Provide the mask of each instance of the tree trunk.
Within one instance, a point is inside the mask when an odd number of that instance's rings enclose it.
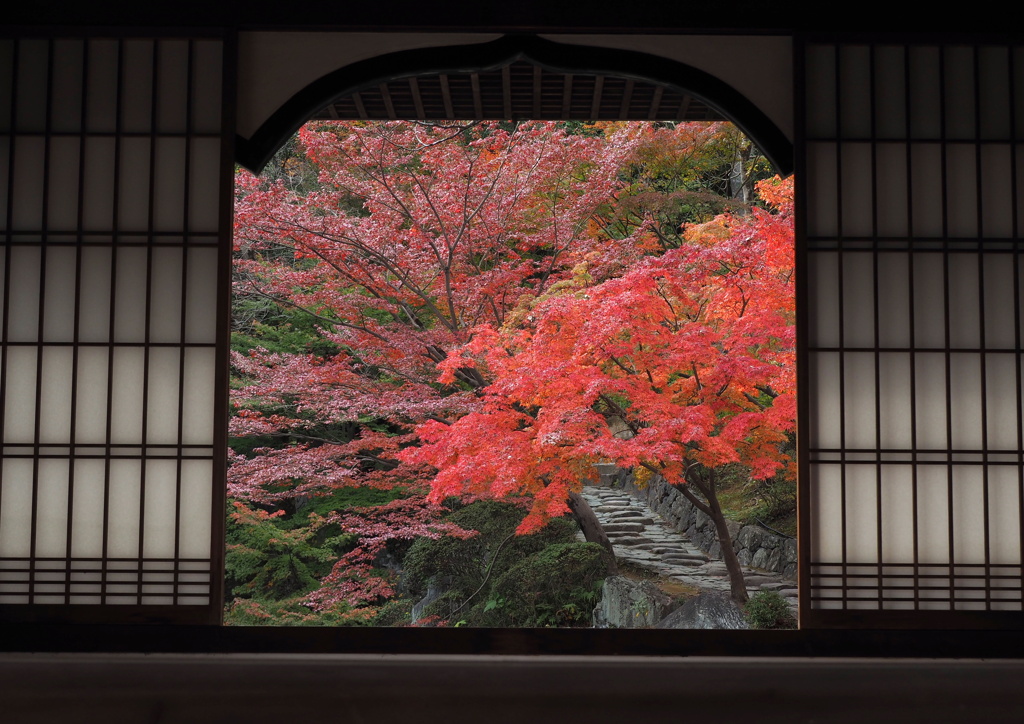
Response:
[[[716,492],[713,487],[706,496],[712,512],[711,518],[715,526],[720,543],[722,559],[726,566],[730,581],[731,598],[739,604],[745,604],[748,599],[743,573],[733,546],[726,519],[721,509]]]
[[[606,549],[609,554],[608,575],[614,575],[618,573],[614,550],[609,538],[598,520],[593,510],[582,496],[571,491],[567,502],[573,517],[580,527],[587,542],[597,543]]]

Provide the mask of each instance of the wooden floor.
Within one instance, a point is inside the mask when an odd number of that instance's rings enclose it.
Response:
[[[479,722],[486,724],[549,722],[623,723],[716,721],[749,724],[765,722],[1015,722],[1024,721],[1024,660],[954,660],[584,657],[518,657],[386,655],[0,654],[0,721],[11,724],[91,722],[165,724],[356,722]]]

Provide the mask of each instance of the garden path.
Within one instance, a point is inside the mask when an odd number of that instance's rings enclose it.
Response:
[[[713,559],[694,545],[686,536],[668,525],[644,503],[620,489],[605,487],[585,486],[581,494],[592,508],[611,541],[618,561],[703,590],[730,592],[730,586],[727,572],[723,561]],[[744,577],[749,595],[761,590],[775,590],[796,605],[797,584],[775,573],[744,567]]]

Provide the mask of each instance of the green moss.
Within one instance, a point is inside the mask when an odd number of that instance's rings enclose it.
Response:
[[[753,629],[796,629],[796,622],[789,605],[785,598],[775,591],[762,590],[752,595],[744,607],[745,617]]]
[[[590,625],[591,614],[598,601],[601,582],[607,572],[606,550],[595,543],[554,543],[513,565],[495,581],[487,600],[474,609],[474,616],[479,618],[482,625],[525,627],[568,626]]]
[[[606,553],[600,546],[575,542],[577,526],[569,519],[556,519],[532,535],[515,535],[516,528],[525,516],[525,510],[517,505],[495,501],[480,501],[454,511],[448,519],[466,529],[478,531],[478,535],[467,539],[448,537],[416,540],[403,561],[403,585],[414,599],[422,597],[432,582],[446,590],[424,612],[424,616],[434,616],[450,625],[491,626],[501,627],[589,625],[591,613],[598,599],[598,589],[607,569]]]

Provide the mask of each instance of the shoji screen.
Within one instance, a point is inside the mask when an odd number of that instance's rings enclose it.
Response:
[[[805,388],[802,428],[807,456],[802,502],[803,567],[802,620],[805,626],[1001,626],[1021,624],[1024,527],[1021,347],[1021,223],[1024,201],[1024,48],[984,45],[811,42],[803,46],[801,112],[807,141],[800,179],[805,283],[800,301],[807,318],[801,347]]]
[[[37,619],[218,621],[222,557],[224,369],[229,248],[222,243],[231,212],[222,190],[229,187],[230,149],[225,144],[224,41],[218,38],[51,38],[0,41],[0,223],[2,230],[0,405],[3,450],[0,490],[0,617]]]

